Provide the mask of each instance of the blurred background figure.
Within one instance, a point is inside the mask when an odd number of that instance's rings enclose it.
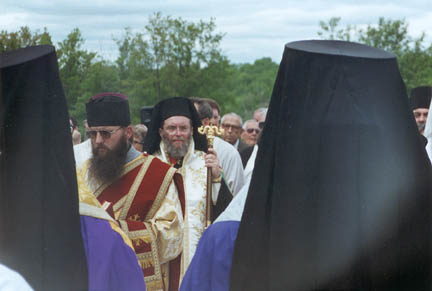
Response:
[[[69,119],[71,131],[72,137],[72,141],[73,145],[77,145],[77,144],[81,143],[81,134],[80,134],[77,121],[72,117],[69,118]]]
[[[133,131],[132,144],[137,151],[142,152],[143,152],[143,148],[144,140],[147,134],[148,129],[146,128],[148,127],[143,124],[138,124],[133,126]]]
[[[257,121],[258,123],[263,122],[265,121],[268,108],[262,107],[255,110],[253,115],[253,119]]]
[[[219,123],[221,118],[220,111],[220,107],[218,103],[213,99],[209,98],[199,98],[202,100],[206,102],[212,107],[213,115],[210,121],[211,123],[212,124],[218,126],[221,124]]]
[[[415,88],[411,91],[411,95],[410,100],[412,110],[420,133],[424,135],[424,132],[428,115],[430,105],[431,101],[432,91],[432,86],[421,86]]]
[[[258,122],[254,119],[250,119],[252,120],[247,120],[243,125],[243,132],[241,135],[242,140],[247,144],[251,146],[255,145],[257,143],[258,137],[260,130]]]

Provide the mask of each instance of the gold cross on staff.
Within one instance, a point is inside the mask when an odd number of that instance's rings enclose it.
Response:
[[[201,126],[198,128],[198,132],[203,135],[206,135],[207,140],[208,144],[208,148],[213,148],[213,143],[215,135],[216,136],[220,136],[222,135],[224,130],[214,125],[207,125],[205,126]]]
[[[212,180],[211,169],[207,167],[206,195],[206,227],[208,227],[211,223],[212,201]],[[220,135],[222,135],[224,129],[220,129],[216,126],[212,125],[207,125],[205,126],[201,126],[198,128],[198,132],[203,135],[207,135],[206,136],[208,143],[208,149],[213,148],[213,142],[215,135],[215,134]]]

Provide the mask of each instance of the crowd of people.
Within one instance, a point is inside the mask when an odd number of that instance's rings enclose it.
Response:
[[[117,92],[101,92],[88,99],[81,136],[77,120],[68,116],[59,80],[54,50],[48,46],[24,49],[4,55],[0,73],[12,79],[1,88],[6,115],[1,121],[1,168],[2,172],[0,237],[0,287],[15,284],[24,290],[170,290],[192,291],[219,290],[428,290],[432,284],[432,217],[430,213],[432,169],[425,148],[432,137],[432,126],[426,122],[432,95],[432,86],[423,86],[413,89],[408,100],[392,54],[365,46],[346,42],[306,41],[287,44],[268,109],[259,107],[246,121],[236,112],[223,113],[216,100],[202,97],[167,97],[151,107],[151,117],[138,124],[131,124],[129,97]],[[29,140],[16,132],[41,133],[41,146],[23,147]],[[34,217],[34,232],[16,232],[28,222],[28,217]],[[33,76],[17,88],[13,87],[22,76]],[[13,280],[2,281],[1,272],[13,275]],[[26,168],[26,164],[36,153],[35,166]],[[40,72],[43,67],[51,68],[45,80]],[[29,240],[35,244],[27,251],[22,242]],[[42,102],[29,97],[40,93]],[[58,232],[60,223],[67,235]],[[29,257],[35,258],[27,267]]]
[[[251,176],[245,176],[244,166],[250,158],[251,151],[256,145],[261,128],[257,125],[265,120],[266,108],[257,109],[257,120],[251,119],[235,128],[236,140],[231,139],[232,133],[222,117],[222,128],[227,129],[220,137],[214,136],[213,146],[209,148],[206,136],[197,131],[202,126],[212,126],[221,127],[213,117],[215,113],[220,116],[219,107],[216,101],[197,97],[190,98],[178,97],[165,99],[154,106],[149,129],[143,124],[131,125],[128,98],[120,93],[101,93],[94,96],[86,105],[87,115],[85,122],[85,134],[88,140],[74,146],[81,208],[89,209],[84,197],[93,196],[98,200],[99,204],[93,199],[91,205],[97,204],[117,222],[125,235],[130,239],[146,282],[147,290],[176,290],[192,259],[201,236],[207,225],[207,220],[214,221],[225,209]],[[206,200],[209,192],[212,195],[211,217],[206,217]],[[96,267],[89,269],[89,278],[101,277]],[[241,150],[233,146],[244,140],[245,147]],[[90,280],[90,286],[96,289],[102,287]],[[207,183],[207,175],[211,175],[211,192]],[[95,214],[80,212],[84,216],[101,217]],[[242,159],[244,151],[248,152],[248,157],[242,164]]]

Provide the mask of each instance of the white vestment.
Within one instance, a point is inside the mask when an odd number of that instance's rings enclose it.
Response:
[[[184,234],[181,272],[182,276],[186,271],[191,261],[194,254],[200,238],[206,226],[206,189],[207,169],[205,166],[204,157],[205,153],[194,149],[195,147],[192,139],[188,151],[184,157],[182,166],[178,171],[183,177],[184,186],[186,201],[186,206],[184,222]],[[153,154],[165,162],[170,163],[169,157],[167,156],[163,142],[161,142],[159,151]],[[212,200],[215,205],[220,187],[220,183],[212,183]]]
[[[214,222],[215,223],[225,221],[241,221],[241,219],[243,212],[249,189],[250,184],[250,180],[247,181],[247,182],[233,199],[227,207],[218,217]]]
[[[244,171],[241,158],[239,153],[234,146],[227,142],[217,137],[215,137],[213,145],[222,168],[224,173],[224,178],[231,192],[234,196],[238,193],[245,183],[245,178]]]
[[[244,172],[246,183],[251,179],[255,163],[255,161],[258,149],[258,145],[254,145],[254,147],[249,159],[246,165]]]
[[[429,117],[427,118],[424,132],[424,136],[428,139],[427,140],[426,150],[429,158],[432,162],[432,118],[429,114]],[[429,111],[431,114],[432,116],[432,101],[430,105]]]

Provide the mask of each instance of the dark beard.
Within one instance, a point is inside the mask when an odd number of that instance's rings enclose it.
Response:
[[[178,148],[176,148],[163,134],[162,136],[162,141],[163,141],[166,148],[166,150],[169,156],[175,159],[179,159],[184,157],[186,154],[188,150],[191,140],[191,135],[183,144],[183,145]]]
[[[104,148],[108,151],[106,153],[102,158],[99,154],[98,149],[92,146],[92,151],[93,155],[90,159],[89,164],[89,180],[96,183],[100,185],[108,183],[108,184],[112,183],[117,180],[120,176],[123,170],[123,165],[125,164],[126,160],[127,153],[129,149],[129,145],[126,138],[122,138],[114,149],[110,150],[103,145],[99,146],[99,148]]]

